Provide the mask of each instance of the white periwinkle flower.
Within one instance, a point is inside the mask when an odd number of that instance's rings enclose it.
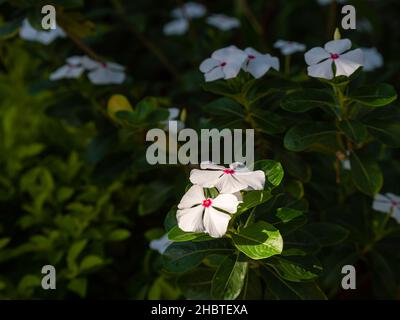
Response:
[[[346,3],[347,0],[317,0],[318,4],[322,6],[324,6],[330,4],[335,1],[342,4],[345,3]]]
[[[247,54],[241,50],[234,46],[230,46],[215,51],[211,56],[212,57],[203,61],[199,67],[200,71],[204,73],[206,82],[213,81],[219,79],[228,79],[236,77],[240,71],[243,64],[247,58]]]
[[[151,249],[157,251],[161,254],[163,254],[168,247],[170,245],[173,243],[172,241],[168,239],[168,235],[166,234],[161,237],[162,238],[152,240],[149,245]]]
[[[262,54],[255,50],[251,48],[247,48],[243,51],[247,54],[247,61],[242,65],[243,70],[250,73],[253,77],[258,78],[262,77],[270,68],[276,69],[274,70],[279,71],[279,59],[268,54]]]
[[[66,36],[64,32],[61,28],[57,26],[56,29],[52,29],[48,31],[41,31],[34,28],[32,26],[29,22],[28,19],[24,19],[20,28],[19,33],[20,37],[25,40],[29,41],[38,42],[47,45],[54,41],[56,38],[60,37],[64,37]]]
[[[235,193],[242,190],[248,189],[259,190],[263,190],[265,182],[265,174],[262,170],[251,171],[242,163],[237,162],[230,164],[229,168],[211,163],[212,162],[203,162],[199,165],[202,170],[197,169],[193,169],[190,174],[190,180],[192,183],[200,186],[206,188],[216,187],[221,193]]]
[[[240,26],[240,21],[236,18],[227,16],[223,14],[214,14],[210,16],[206,20],[208,24],[213,26],[223,31],[227,31]]]
[[[182,6],[175,9],[171,12],[171,15],[175,18],[179,18],[177,19],[184,18],[199,18],[203,17],[206,13],[206,7],[201,4],[193,2],[188,2],[183,5]]]
[[[305,45],[297,42],[281,40],[279,40],[275,42],[274,47],[280,49],[281,53],[286,56],[289,55],[291,55],[297,52],[301,52],[305,51],[306,47]]]
[[[386,195],[378,194],[375,197],[373,202],[373,206],[372,206],[374,210],[387,213],[392,214],[395,219],[400,223],[400,197],[395,195],[391,193],[386,193]]]
[[[217,238],[222,237],[226,232],[232,214],[236,212],[239,203],[236,197],[231,194],[221,194],[214,198],[206,198],[202,187],[198,185],[193,185],[182,198],[178,205],[177,218],[179,228],[186,232],[206,232],[212,237]]]
[[[163,26],[163,33],[166,35],[180,35],[185,34],[189,27],[189,23],[186,18],[185,20],[184,18],[180,18],[171,21]]]
[[[125,68],[117,63],[110,62],[106,62],[102,63],[98,62],[89,61],[85,63],[87,69],[92,70],[88,73],[88,77],[93,84],[103,85],[110,84],[120,84],[124,82],[126,77],[125,72],[124,73]]]
[[[68,79],[79,78],[83,73],[85,69],[84,64],[83,66],[84,57],[82,56],[73,56],[66,59],[66,64],[58,69],[52,73],[50,75],[49,79],[53,81],[56,81],[62,79]]]
[[[351,41],[348,39],[341,39],[339,40],[332,40],[325,44],[324,48],[318,47],[313,48],[305,53],[305,60],[308,65],[308,75],[312,77],[322,78],[330,80],[334,78],[334,76],[346,76],[348,77],[356,71],[360,67],[363,65],[363,53],[361,49],[357,49],[348,51],[352,45]],[[336,67],[336,74],[334,75],[333,72],[332,63],[334,63]]]
[[[360,48],[362,51],[364,55],[364,61],[363,70],[368,71],[372,71],[383,66],[383,59],[382,55],[378,52],[376,48]]]

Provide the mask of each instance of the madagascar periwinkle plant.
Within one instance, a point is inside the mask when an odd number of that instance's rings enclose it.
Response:
[[[56,29],[42,30],[42,1],[0,1],[0,299],[48,299],[90,298],[242,300],[259,299],[351,299],[355,298],[398,299],[400,295],[400,183],[400,111],[397,99],[400,45],[395,1],[267,1],[157,2],[145,0],[79,1],[55,0]],[[225,137],[219,141],[220,161],[199,158],[197,162],[149,161],[147,155],[157,142],[164,146],[154,154],[180,155],[186,142],[178,136],[187,128],[199,133],[203,130],[254,130],[253,161],[225,160]],[[343,4],[353,5],[357,11],[356,30],[344,30],[339,22]],[[57,271],[57,289],[43,289],[41,268],[50,265]],[[157,141],[146,139],[152,130],[163,133]],[[244,139],[239,145],[248,153]],[[354,275],[347,277],[346,270],[353,270]]]

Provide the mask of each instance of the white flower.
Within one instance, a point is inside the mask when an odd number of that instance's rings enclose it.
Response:
[[[60,37],[64,37],[66,36],[64,32],[61,28],[57,26],[56,29],[52,29],[48,31],[40,31],[32,27],[33,26],[29,23],[28,19],[24,19],[19,31],[19,34],[21,38],[28,41],[32,41],[41,43],[47,45],[54,41],[56,38]]]
[[[330,4],[335,1],[342,4],[345,3],[346,3],[347,0],[318,0],[316,1],[320,4],[318,5],[324,6]]]
[[[279,41],[275,42],[274,47],[280,49],[281,53],[286,56],[288,55],[292,55],[292,54],[297,52],[301,52],[305,51],[305,45],[297,42],[288,41],[282,40],[277,40]]]
[[[363,65],[363,53],[361,49],[357,49],[345,52],[351,48],[351,41],[348,39],[343,39],[339,40],[334,40],[325,44],[324,48],[318,47],[313,48],[305,53],[305,60],[308,65],[308,76],[327,79],[331,80],[334,76],[332,67],[332,63],[334,63],[336,67],[336,72],[335,76],[349,76],[354,73],[357,69]]]
[[[109,62],[100,63],[95,61],[88,58],[84,63],[86,69],[92,70],[88,73],[88,77],[93,84],[103,85],[110,84],[120,84],[124,82],[126,77],[125,72],[124,73],[125,68],[117,63]]]
[[[182,18],[179,18],[181,19],[176,19],[164,25],[163,29],[163,33],[166,35],[180,35],[185,34],[189,27],[189,23],[186,19]]]
[[[80,56],[73,56],[66,59],[67,64],[59,68],[55,71],[51,73],[49,79],[53,81],[59,80],[62,79],[67,79],[78,78],[81,76],[85,69],[83,62],[84,57]]]
[[[236,18],[227,16],[223,14],[214,14],[210,16],[206,20],[208,24],[213,26],[223,31],[227,31],[240,26],[240,21]]]
[[[386,195],[378,194],[375,197],[373,203],[373,208],[374,210],[387,213],[392,214],[395,219],[399,222],[400,222],[400,197],[395,195],[391,193],[386,193]]]
[[[157,251],[161,254],[163,254],[168,247],[170,245],[173,243],[172,241],[168,239],[168,235],[166,234],[161,237],[161,238],[153,240],[150,243],[150,248],[153,250]]]
[[[179,18],[177,19],[184,18],[198,18],[203,17],[206,13],[206,7],[201,4],[193,2],[187,2],[182,6],[175,9],[171,12],[171,15],[175,18]]]
[[[258,79],[266,73],[271,67],[279,72],[279,59],[268,54],[262,54],[251,48],[247,48],[243,51],[247,54],[247,59],[245,63],[244,63],[242,67],[244,71],[248,72],[254,77]]]
[[[368,71],[372,71],[383,66],[383,59],[382,55],[378,52],[376,48],[360,48],[362,51],[364,55],[364,63],[363,70]]]
[[[236,77],[240,71],[243,64],[247,58],[247,54],[241,50],[234,46],[230,46],[215,51],[210,58],[207,59],[202,62],[199,68],[201,72],[205,73],[205,82],[213,81],[219,79],[228,79]]]
[[[185,194],[178,205],[177,216],[178,225],[183,231],[190,232],[207,232],[212,237],[216,238],[221,237],[226,233],[228,224],[231,218],[231,215],[237,211],[237,207],[239,203],[236,197],[231,194],[221,194],[214,198],[206,198],[202,186],[194,185]]]
[[[205,188],[210,188],[215,187],[222,193],[234,193],[245,189],[262,190],[264,189],[265,179],[265,174],[262,170],[251,171],[242,163],[237,162],[230,164],[229,168],[217,165],[210,162],[203,162],[199,165],[202,170],[197,169],[193,169],[190,174],[190,181],[195,184]]]

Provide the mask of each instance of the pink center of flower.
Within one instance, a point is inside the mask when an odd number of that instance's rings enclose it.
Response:
[[[222,62],[220,65],[220,67],[222,67],[226,66],[227,63],[226,62]]]
[[[107,63],[101,63],[101,65],[104,69],[105,68],[107,67]]]
[[[339,58],[339,54],[335,53],[333,54],[331,54],[331,59],[334,60],[338,59]]]
[[[234,174],[235,172],[235,170],[231,169],[227,169],[223,170],[223,173],[226,174]]]
[[[256,57],[253,55],[248,55],[248,59],[250,60],[254,60]]]
[[[391,204],[393,207],[397,207],[399,204],[400,203],[394,200],[393,201],[392,199]]]
[[[212,201],[209,197],[208,199],[203,200],[202,206],[206,208],[210,207],[212,203]]]

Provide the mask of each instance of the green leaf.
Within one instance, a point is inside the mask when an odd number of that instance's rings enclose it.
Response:
[[[9,243],[11,239],[9,238],[0,238],[0,249],[4,248]]]
[[[306,223],[306,218],[302,212],[298,210],[290,208],[285,207],[279,208],[278,208],[275,216],[279,219],[279,221],[272,224],[279,229],[282,234],[287,234],[297,229],[302,226]]]
[[[258,222],[240,230],[238,233],[232,234],[233,241],[237,249],[238,249],[249,257],[256,260],[264,259],[282,252],[283,244],[283,240],[279,231],[270,224],[263,221]]]
[[[288,257],[272,257],[264,262],[271,267],[276,271],[278,275],[286,280],[294,282],[310,281],[318,277],[322,271],[322,267],[320,263],[317,259],[312,256],[292,256]]]
[[[358,89],[353,93],[351,94],[349,98],[354,101],[358,102],[364,105],[372,107],[381,107],[389,104],[397,99],[397,95],[396,91],[393,86],[385,83],[379,83],[381,84],[365,86]]]
[[[176,242],[168,246],[162,257],[163,259],[163,264],[166,269],[171,272],[184,272],[192,269],[199,265],[206,256],[213,254],[233,253],[233,249],[227,239],[219,239],[215,240],[196,242]]]
[[[212,287],[211,292],[214,299],[232,300],[236,299],[239,295],[243,287],[245,278],[247,273],[248,263],[239,257],[241,255],[227,256],[222,263],[218,268],[213,278],[212,283]]]
[[[299,180],[292,180],[285,184],[285,190],[294,198],[298,200],[299,200],[304,197],[304,188],[303,183]]]
[[[364,142],[368,137],[368,132],[366,126],[360,122],[356,120],[346,120],[338,122],[337,126],[339,130],[343,132],[346,136],[348,138],[357,144]]]
[[[200,236],[204,235],[204,233],[186,232],[182,230],[177,226],[174,226],[168,233],[168,239],[175,242],[184,242],[193,240],[199,237]]]
[[[115,229],[117,230],[113,230],[108,236],[108,241],[121,241],[125,240],[131,236],[131,234],[129,230],[123,229]]]
[[[78,267],[76,263],[76,259],[86,246],[87,245],[87,241],[86,239],[75,242],[70,248],[69,248],[67,256],[67,263],[68,267],[72,272],[77,271]]]
[[[307,150],[313,149],[320,150],[332,149],[337,150],[336,131],[334,127],[330,123],[314,122],[310,122],[297,125],[291,128],[286,134],[284,138],[284,145],[288,150],[297,152]]]
[[[317,223],[309,224],[304,227],[304,230],[312,234],[319,242],[320,246],[330,246],[338,244],[345,240],[349,234],[348,230],[338,225],[331,223],[326,223]]]
[[[82,298],[83,298],[86,296],[87,286],[87,279],[85,278],[76,278],[72,280],[71,280],[68,285],[67,288],[73,292],[77,294]]]
[[[232,116],[238,118],[242,118],[244,117],[243,113],[243,109],[241,105],[235,101],[231,99],[227,98],[223,97],[225,98],[220,98],[209,103],[203,107],[204,111],[214,115],[222,116],[226,117],[227,116]]]
[[[256,109],[252,110],[250,116],[255,121],[256,129],[267,134],[275,134],[284,132],[286,128],[286,122],[284,118],[277,114],[269,111]]]
[[[281,100],[281,107],[285,110],[291,112],[300,113],[305,112],[318,107],[323,108],[335,108],[334,102],[332,96],[326,90],[310,89],[309,88],[304,90],[294,92],[287,95]]]
[[[320,245],[317,239],[310,233],[305,231],[301,229],[296,230],[285,236],[285,251],[293,249],[300,250],[303,252],[311,254],[315,253],[320,249]]]
[[[102,258],[98,256],[94,255],[87,255],[81,262],[80,267],[80,271],[86,271],[93,268],[103,265],[104,262]]]
[[[377,120],[375,121],[371,121],[367,126],[369,133],[377,139],[382,143],[387,145],[391,147],[400,147],[400,123],[397,121],[381,121]]]
[[[202,268],[198,268],[194,270],[186,273],[179,277],[177,283],[183,294],[186,298],[194,300],[211,300],[211,288],[214,270]]]
[[[21,19],[17,19],[5,23],[1,25],[0,26],[0,39],[4,40],[17,34],[19,28],[21,24]]]
[[[355,152],[352,152],[350,157],[351,165],[352,170],[351,171],[352,178],[355,185],[360,191],[368,195],[372,196],[379,192],[383,185],[383,176],[381,171],[378,165],[375,161],[368,159],[363,159],[358,156]]]
[[[238,211],[240,212],[244,212],[267,201],[272,197],[271,193],[269,191],[261,190],[256,190],[252,191],[249,191],[245,193],[243,197],[243,201],[240,205]]]
[[[279,186],[284,176],[284,171],[282,165],[278,162],[271,160],[261,160],[254,163],[255,170],[263,170],[266,176],[266,186],[271,189],[275,188],[275,187]]]
[[[234,90],[234,89],[229,86],[230,82],[225,80],[217,80],[219,81],[208,82],[203,85],[203,89],[206,91],[219,95],[230,97],[234,96],[238,92]]]

